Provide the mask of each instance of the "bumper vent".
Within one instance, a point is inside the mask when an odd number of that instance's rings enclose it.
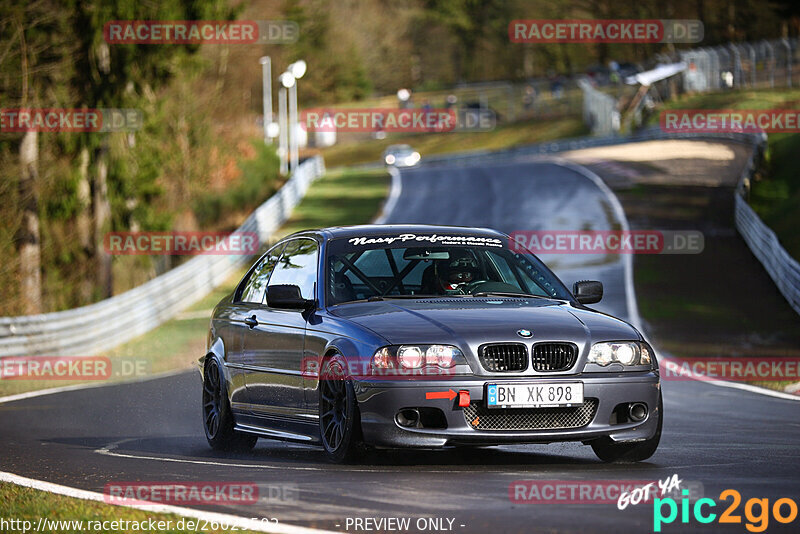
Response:
[[[578,350],[577,346],[571,343],[539,343],[534,346],[532,359],[534,371],[543,372],[562,371],[570,369],[575,363],[577,359]]]
[[[528,353],[526,345],[519,343],[509,343],[507,344],[486,344],[479,347],[479,358],[482,366],[489,372],[504,372],[523,371],[527,369],[528,365]]]
[[[465,419],[471,428],[478,430],[499,431],[528,430],[551,430],[580,428],[589,424],[593,419],[596,413],[598,405],[597,399],[587,398],[582,405],[575,407],[490,409],[478,403],[472,403],[463,410]]]

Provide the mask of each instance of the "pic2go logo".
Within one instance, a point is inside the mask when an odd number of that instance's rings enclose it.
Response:
[[[744,504],[744,514],[747,521],[744,526],[749,532],[762,533],[768,528],[770,516],[780,523],[785,524],[791,523],[797,518],[798,512],[797,503],[791,499],[785,498],[775,500],[771,508],[769,498],[751,498]],[[687,490],[683,490],[680,507],[681,523],[686,524],[691,523],[691,514],[698,523],[707,524],[713,522],[718,516],[710,510],[717,506],[717,502],[709,498],[703,498],[696,501],[691,508]],[[655,532],[662,532],[662,524],[672,524],[678,517],[678,505],[673,498],[656,498],[653,503],[654,509],[653,523]],[[735,514],[742,501],[741,495],[737,490],[727,489],[720,493],[719,500],[724,501],[732,500],[730,504],[720,516],[717,522],[721,524],[742,524],[742,517]],[[664,516],[666,507],[668,515]]]

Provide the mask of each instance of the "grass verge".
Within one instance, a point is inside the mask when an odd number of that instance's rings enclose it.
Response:
[[[208,534],[230,532],[221,528],[200,529],[203,525],[201,520],[199,527],[190,528],[188,522],[197,520],[170,514],[162,514],[75,498],[67,497],[8,483],[0,483],[0,500],[3,504],[3,520],[7,521],[11,520],[28,521],[26,529],[21,523],[9,524],[2,532],[32,532],[41,518],[46,518],[49,524],[41,532],[65,532],[87,531],[117,533],[133,533],[154,531],[147,525],[155,523],[159,532],[182,533],[204,532]],[[252,532],[242,530],[236,532]],[[136,523],[140,528],[135,528]]]
[[[384,169],[345,169],[332,169],[311,187],[302,202],[293,212],[290,218],[276,234],[275,238],[280,238],[291,233],[305,229],[344,225],[364,224],[370,222],[378,215],[384,200],[388,194],[390,179],[388,172]]]
[[[368,163],[381,163],[382,152],[391,144],[409,144],[422,155],[423,161],[426,155],[443,154],[474,150],[497,150],[558,139],[587,135],[588,131],[580,117],[569,117],[556,119],[523,121],[500,126],[491,131],[481,132],[454,132],[421,134],[389,135],[386,139],[355,142],[347,142],[321,150],[328,167],[347,166]]]

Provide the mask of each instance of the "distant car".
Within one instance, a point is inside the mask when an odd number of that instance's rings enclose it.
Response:
[[[493,230],[419,225],[368,225],[307,231],[287,237],[264,254],[213,312],[206,352],[198,363],[203,377],[202,409],[206,436],[213,449],[248,449],[261,437],[321,444],[334,462],[355,458],[363,445],[425,448],[575,441],[590,445],[603,461],[641,461],[653,455],[660,441],[663,411],[658,365],[652,348],[632,325],[584,306],[602,298],[601,282],[576,282],[572,292],[534,255],[512,247],[509,236]]]
[[[400,145],[391,145],[383,152],[383,161],[387,166],[404,167],[411,167],[417,165],[420,161],[421,157],[419,153],[413,150],[411,146],[406,144]]]

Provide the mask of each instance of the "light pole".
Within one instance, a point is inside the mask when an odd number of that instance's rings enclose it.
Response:
[[[296,119],[296,106],[292,106],[292,100],[291,96],[292,88],[296,85],[296,81],[293,75],[288,70],[279,77],[282,87],[285,88],[281,90],[284,94],[284,111],[281,113],[285,113],[286,105],[286,89],[290,91],[289,100],[289,116],[281,126],[281,139],[286,140],[284,147],[287,148],[287,155],[289,160],[293,160],[293,142],[295,135],[292,127]],[[290,165],[289,168],[290,172],[294,170],[294,166]]]
[[[289,161],[290,171],[293,172],[297,169],[299,159],[298,152],[298,131],[297,88],[296,80],[289,88]]]
[[[289,143],[290,167],[293,172],[299,164],[298,127],[299,129],[298,116],[297,87],[297,80],[303,77],[307,69],[307,63],[303,60],[298,60],[288,66],[286,72],[291,75],[293,82],[289,87],[289,112],[290,132]]]
[[[278,92],[279,108],[279,148],[278,150],[280,158],[280,171],[282,175],[286,175],[288,172],[287,157],[288,153],[287,142],[287,90],[284,88],[280,88]]]
[[[262,66],[263,109],[263,118],[264,140],[265,144],[272,144],[271,138],[268,134],[268,129],[273,120],[272,111],[272,93],[271,70],[271,58],[268,56],[264,56],[259,59]]]

